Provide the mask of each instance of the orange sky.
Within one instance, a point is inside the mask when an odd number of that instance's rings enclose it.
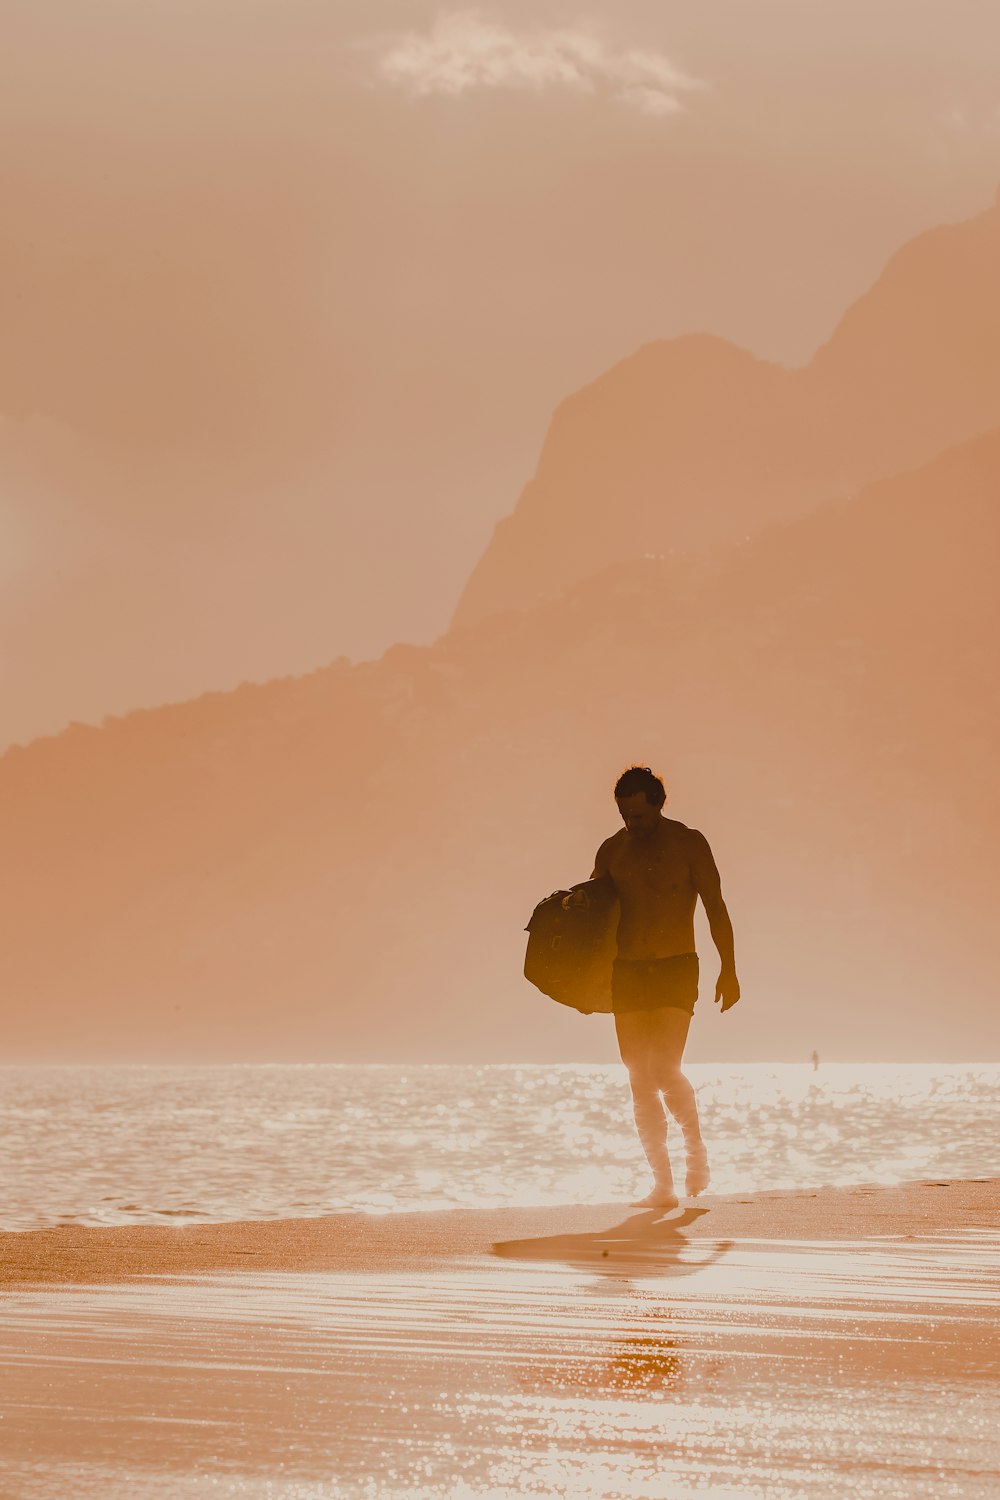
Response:
[[[975,213],[991,201],[1000,172],[999,14],[992,3],[741,3],[500,4],[477,13],[415,3],[94,3],[41,7],[10,0],[0,63],[0,153],[6,218],[0,250],[0,504],[3,520],[3,744],[116,712],[428,638],[441,630],[497,518],[512,508],[557,402],[643,342],[688,330],[715,330],[779,361],[802,362],[899,243],[923,227]]]

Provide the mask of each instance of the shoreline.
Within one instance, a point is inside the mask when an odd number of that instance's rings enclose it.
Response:
[[[555,1261],[567,1247],[577,1259],[588,1236],[597,1243],[613,1230],[612,1241],[655,1259],[658,1245],[682,1239],[853,1241],[966,1229],[993,1229],[1000,1213],[1000,1178],[921,1179],[889,1187],[874,1184],[771,1191],[745,1195],[704,1195],[665,1215],[625,1203],[496,1209],[456,1209],[375,1214],[356,1212],[314,1217],[190,1223],[90,1226],[70,1225],[0,1232],[0,1290],[22,1285],[109,1283],[143,1278],[229,1271],[305,1272],[414,1270],[492,1253],[496,1243],[546,1241]]]
[[[625,1204],[367,1215],[171,1226],[66,1227],[0,1234],[0,1415],[4,1439],[4,1480],[19,1500],[501,1500],[521,1492],[561,1500],[693,1500],[696,1495],[794,1500],[993,1500],[1000,1462],[998,1312],[1000,1305],[1000,1179],[926,1179],[889,1188],[872,1185],[703,1198],[667,1215]]]

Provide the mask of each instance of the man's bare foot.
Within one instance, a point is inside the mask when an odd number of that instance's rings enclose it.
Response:
[[[679,1200],[672,1185],[655,1185],[651,1192],[641,1199],[635,1200],[633,1206],[656,1208],[672,1209],[679,1206]]]
[[[685,1185],[687,1196],[696,1196],[705,1191],[710,1181],[710,1173],[706,1149],[703,1143],[699,1143],[688,1148],[687,1155],[686,1181]]]

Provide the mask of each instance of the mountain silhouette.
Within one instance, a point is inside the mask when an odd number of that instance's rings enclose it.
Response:
[[[695,1046],[713,1057],[808,1055],[924,1056],[981,1055],[992,1039],[993,911],[1000,833],[995,757],[1000,711],[995,666],[1000,637],[994,578],[1000,487],[1000,428],[843,500],[712,554],[613,561],[550,600],[451,632],[430,648],[396,647],[382,659],[131,715],[10,751],[0,760],[5,882],[0,960],[8,1056],[509,1058],[611,1055],[601,1023],[568,1016],[520,980],[524,922],[540,895],[589,873],[594,848],[617,824],[610,788],[623,764],[641,758],[666,771],[673,815],[704,829],[716,849],[734,917],[747,1002],[717,1027],[707,999],[696,1014]]]
[[[989,210],[968,221],[924,232],[893,255],[873,287],[850,308],[826,345],[799,371],[767,364],[721,339],[698,334],[648,345],[563,403],[555,414],[534,476],[473,570],[454,615],[455,626],[466,627],[494,613],[529,608],[614,560],[738,544],[764,524],[788,518],[853,492],[866,483],[914,467],[1000,421],[1000,199]]]

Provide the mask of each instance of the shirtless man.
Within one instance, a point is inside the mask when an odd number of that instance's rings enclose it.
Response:
[[[654,1176],[654,1190],[642,1201],[645,1206],[671,1208],[678,1205],[667,1146],[667,1111],[681,1127],[686,1145],[686,1194],[695,1196],[709,1185],[709,1170],[693,1088],[680,1068],[698,988],[698,961],[694,940],[694,912],[700,895],[722,963],[714,997],[724,1013],[737,1003],[741,992],[735,969],[733,931],[721,889],[720,876],[707,840],[701,833],[662,815],[666,795],[662,781],[646,767],[633,767],[623,773],[615,787],[615,798],[625,827],[602,844],[596,855],[594,877],[609,876],[617,889],[621,911],[612,984],[612,1003],[621,1058],[628,1070],[638,1134]]]

